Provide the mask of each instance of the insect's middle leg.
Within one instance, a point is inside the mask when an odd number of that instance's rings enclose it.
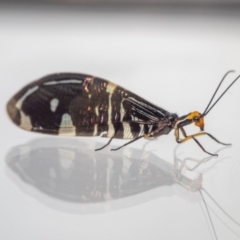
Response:
[[[106,144],[101,147],[97,149],[94,150],[97,151],[101,150],[110,144],[113,139],[115,135],[114,133],[114,136],[110,138],[108,142],[106,143],[108,144]]]
[[[128,145],[138,140],[143,137],[145,136],[143,135],[141,136],[139,136],[130,141],[123,145],[117,148],[113,149],[111,149],[111,151],[115,151],[120,149],[126,146],[127,145]]]

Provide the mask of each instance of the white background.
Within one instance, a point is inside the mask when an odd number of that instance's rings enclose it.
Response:
[[[154,168],[159,169],[163,165],[173,170],[174,158],[192,158],[200,160],[208,156],[191,140],[177,148],[173,133],[150,142],[143,148],[147,140],[141,140],[116,153],[109,152],[109,147],[101,153],[93,153],[96,146],[106,144],[106,139],[94,138],[64,139],[48,136],[44,136],[20,130],[12,124],[5,111],[6,102],[19,90],[28,83],[50,73],[61,72],[72,72],[87,73],[110,80],[132,91],[146,99],[172,112],[183,115],[196,110],[203,111],[221,78],[228,70],[235,69],[236,73],[230,74],[223,85],[223,90],[240,72],[240,14],[238,8],[189,7],[180,9],[154,7],[96,8],[86,7],[18,6],[1,6],[0,11],[0,110],[1,133],[0,144],[0,227],[1,239],[14,240],[22,239],[26,240],[97,239],[185,239],[216,239],[203,202],[199,192],[193,193],[176,184],[165,186],[152,177],[156,183],[143,184],[142,190],[136,194],[132,193],[107,201],[85,202],[73,202],[61,196],[61,191],[68,189],[68,182],[58,183],[49,163],[51,159],[45,148],[53,148],[59,152],[63,147],[66,151],[66,159],[57,159],[62,169],[74,168],[70,157],[80,151],[97,160],[102,158],[103,154],[108,154],[109,161],[114,162],[123,154],[137,161],[152,162]],[[240,137],[240,85],[238,81],[209,114],[205,119],[205,130],[223,141],[232,143],[232,147],[220,151],[218,157],[201,166],[196,172],[191,174],[192,179],[198,178],[197,172],[202,172],[202,185],[232,218],[240,222]],[[231,221],[203,192],[218,239],[240,239],[240,226]],[[41,169],[31,176],[31,169],[35,170],[33,148],[43,152],[48,174],[46,180]],[[214,153],[223,147],[204,136],[199,140],[208,151]],[[22,172],[21,159],[27,156],[30,172]],[[46,190],[53,190],[56,183],[60,184],[59,195],[46,194]],[[125,142],[120,140],[114,140],[111,145],[118,146]],[[188,127],[188,131],[193,133],[200,130],[195,127]],[[14,171],[9,163],[13,162],[18,171]],[[77,176],[74,188],[79,185]],[[49,184],[49,189],[43,189]]]

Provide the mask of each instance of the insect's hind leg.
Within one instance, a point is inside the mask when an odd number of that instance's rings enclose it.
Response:
[[[138,140],[143,137],[145,136],[143,135],[141,136],[139,136],[134,139],[119,147],[114,149],[111,149],[111,151],[115,151],[120,149],[126,146],[127,145],[128,145]]]
[[[115,135],[114,133],[114,136],[110,138],[108,142],[106,142],[108,143],[104,145],[100,148],[94,150],[97,151],[101,150],[110,144],[113,139]]]
[[[117,125],[114,135],[111,137],[107,143],[107,144],[104,145],[100,148],[94,150],[97,151],[101,150],[109,145],[113,139],[116,135],[118,130],[119,130],[120,125]]]

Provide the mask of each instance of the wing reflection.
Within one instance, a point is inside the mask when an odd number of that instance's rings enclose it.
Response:
[[[65,209],[70,207],[71,208],[69,204],[79,203],[82,207],[88,203],[99,203],[110,202],[116,205],[109,210],[127,207],[151,200],[160,196],[170,196],[174,194],[179,194],[185,198],[194,201],[199,198],[198,194],[193,194],[185,189],[196,191],[201,187],[202,179],[201,174],[193,180],[184,176],[174,168],[174,165],[160,158],[152,153],[130,148],[126,148],[113,153],[106,150],[95,152],[91,149],[99,148],[98,144],[91,146],[79,140],[56,138],[42,138],[32,141],[24,145],[14,147],[9,153],[6,158],[7,170],[10,176],[24,191],[34,196],[49,205],[56,207],[56,201],[61,202]],[[140,198],[136,197],[133,201],[123,201],[127,197],[133,197],[141,194],[146,194]],[[123,200],[118,206],[110,200]],[[185,188],[181,187],[179,183],[185,186]],[[100,211],[106,211],[106,209],[100,209]],[[56,208],[62,209],[62,206]]]

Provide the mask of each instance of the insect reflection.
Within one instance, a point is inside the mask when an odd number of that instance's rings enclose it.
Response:
[[[126,201],[120,207],[120,209],[132,206],[132,202],[136,204],[145,202],[161,196],[168,196],[170,190],[174,194],[178,194],[181,190],[181,196],[194,202],[202,200],[209,218],[212,219],[205,200],[211,201],[223,211],[219,204],[213,199],[206,189],[202,187],[203,174],[196,174],[194,178],[190,178],[184,174],[185,169],[189,169],[188,164],[189,159],[182,159],[174,152],[175,165],[170,163],[149,152],[130,149],[126,149],[109,156],[106,151],[100,152],[93,152],[89,151],[92,147],[85,143],[66,139],[60,139],[56,141],[49,139],[42,139],[33,141],[28,144],[15,147],[9,153],[6,160],[10,175],[14,175],[13,179],[18,183],[23,181],[23,185],[30,185],[39,192],[41,192],[40,200],[49,203],[49,198],[62,201],[60,205],[53,202],[52,207],[60,206],[60,210],[72,207],[73,202],[75,207],[84,206],[84,212],[94,211],[94,204],[89,208],[87,203],[108,203],[111,207],[107,207],[108,211],[119,209],[114,204],[118,200],[124,199],[128,197],[134,198],[134,201]],[[151,189],[156,189],[155,195],[148,197],[136,197],[148,193]],[[194,169],[211,160],[212,156],[209,156],[196,165]],[[225,212],[228,217],[239,226],[238,222],[233,219]],[[81,210],[74,209],[74,214],[78,211],[83,212],[82,207]],[[172,186],[176,186],[178,191],[176,192]],[[212,225],[212,229],[214,229],[214,223],[211,219]],[[200,196],[191,192],[199,192]],[[217,231],[213,230],[217,239]],[[32,194],[31,189],[29,194]]]

